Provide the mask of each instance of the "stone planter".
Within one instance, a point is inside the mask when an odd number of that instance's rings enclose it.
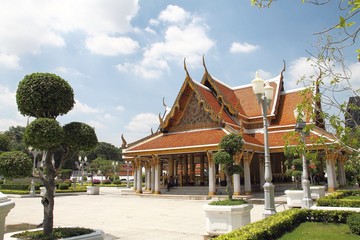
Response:
[[[292,208],[295,207],[301,207],[302,205],[303,194],[303,190],[287,190],[285,191],[287,202],[288,207]],[[325,196],[325,187],[323,186],[310,186],[311,199],[315,200],[321,197]]]
[[[325,195],[325,187],[323,186],[310,186],[311,196],[312,199],[319,199],[320,197],[324,197]]]
[[[210,236],[214,236],[224,234],[246,225],[251,222],[250,212],[253,207],[251,203],[244,204],[235,206],[230,206],[204,205],[206,225],[206,230]]]
[[[0,192],[0,240],[2,240],[4,235],[5,223],[5,219],[7,215],[10,211],[15,205],[16,204],[7,197],[7,196]]]
[[[302,203],[303,195],[303,190],[285,190],[285,193],[287,201],[287,205],[289,208],[300,207],[301,207]]]
[[[87,186],[87,195],[99,195],[100,190],[100,186]]]
[[[104,232],[101,230],[95,230],[95,232],[89,234],[78,236],[66,238],[62,238],[62,240],[103,240],[104,238]],[[15,234],[23,231],[18,231],[20,232],[14,232],[5,234],[4,236],[4,240],[21,240],[21,239],[13,237],[10,237]],[[42,229],[32,229],[27,231],[33,231],[40,230]]]

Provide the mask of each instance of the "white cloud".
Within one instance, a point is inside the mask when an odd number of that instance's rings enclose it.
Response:
[[[295,61],[290,62],[287,72],[288,72],[287,76],[288,76],[284,81],[285,85],[287,86],[286,89],[292,89],[302,87],[304,86],[299,83],[298,85],[298,81],[302,79],[304,77],[309,77],[315,74],[316,74],[316,72],[313,66],[311,61],[308,61],[308,58],[304,57],[300,57],[300,58],[293,60]]]
[[[165,22],[176,23],[183,23],[186,19],[190,17],[190,14],[180,7],[175,5],[168,5],[167,8],[160,13],[158,19]]]
[[[125,107],[121,105],[117,105],[119,106],[116,106],[116,110],[120,112],[124,112],[125,111]]]
[[[354,89],[360,89],[360,62],[356,62],[356,63],[351,64],[350,63],[349,68],[351,72],[351,75],[350,82]]]
[[[76,69],[60,66],[58,67],[57,68],[56,66],[55,71],[63,74],[66,74],[78,76],[83,76],[83,74],[77,70]]]
[[[128,37],[111,37],[104,34],[98,34],[87,38],[86,42],[86,46],[92,53],[109,56],[116,56],[120,54],[130,54],[136,51],[139,47],[139,45],[137,41],[135,41]]]
[[[74,109],[70,112],[74,114],[75,113],[97,113],[101,112],[101,110],[94,108],[93,108],[86,104],[82,103],[78,100],[76,98],[75,102],[76,102],[74,106]]]
[[[63,35],[70,32],[79,31],[85,33],[88,37],[97,34],[122,34],[133,30],[130,22],[139,9],[138,0],[130,0],[126,1],[110,0],[105,1],[99,0],[76,0],[78,1],[66,0],[61,1],[53,0],[14,0],[12,1],[2,1],[0,11],[0,64],[13,69],[18,69],[20,55],[29,53],[35,54],[41,51],[41,47],[45,46],[62,47],[66,45]]]
[[[169,63],[174,62],[181,64],[185,56],[189,66],[200,65],[202,55],[211,49],[215,44],[215,42],[207,36],[208,27],[199,16],[192,14],[177,6],[169,5],[166,9],[160,13],[158,20],[169,24],[165,31],[163,41],[156,42],[145,48],[142,60],[136,63],[130,63],[128,62],[117,65],[117,70],[125,72],[130,72],[138,76],[145,78],[156,78],[161,76],[164,72],[169,70]]]
[[[150,132],[151,127],[158,126],[159,124],[159,117],[156,115],[152,113],[141,113],[137,115],[125,126],[125,129],[131,132],[135,133],[139,133]]]
[[[96,129],[96,130],[99,129],[106,129],[106,126],[100,122],[99,121],[91,120],[87,122],[88,125]]]
[[[148,27],[147,28],[146,26],[145,31],[151,34],[156,34],[156,33],[152,28]]]
[[[14,108],[17,106],[16,101],[16,93],[11,91],[10,90],[8,87],[0,85],[0,109],[10,108]]]
[[[6,68],[11,69],[20,69],[19,61],[20,61],[19,57],[17,55],[11,54],[2,54],[0,51],[0,65],[2,65]]]
[[[233,42],[231,45],[230,49],[230,53],[249,53],[254,51],[260,48],[259,46],[250,44],[245,42],[243,43]]]

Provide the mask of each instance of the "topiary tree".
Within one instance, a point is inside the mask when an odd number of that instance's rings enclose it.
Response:
[[[43,223],[44,229],[44,235],[49,236],[53,233],[53,219],[55,178],[60,172],[66,160],[72,159],[77,152],[81,150],[89,150],[97,145],[97,138],[94,129],[87,124],[76,122],[69,123],[63,127],[56,121],[56,117],[65,114],[72,109],[75,102],[72,88],[65,80],[58,76],[50,73],[34,73],[24,77],[20,82],[16,94],[16,98],[20,114],[37,118],[26,127],[24,135],[24,140],[26,144],[42,151],[43,155],[43,165],[39,170],[37,176],[44,185],[46,189],[46,193],[42,198],[42,203],[44,207],[44,219]],[[60,159],[56,167],[54,159],[54,153],[60,154]]]
[[[5,152],[1,154],[0,155],[0,175],[4,176],[5,178],[9,178],[26,177],[31,176],[32,168],[32,161],[28,154],[18,151],[12,151],[8,152]]]
[[[0,153],[3,152],[9,151],[10,149],[10,141],[9,137],[5,134],[0,134]]]
[[[223,168],[226,178],[227,183],[226,188],[228,199],[232,200],[233,193],[231,177],[235,174],[239,174],[242,172],[242,168],[240,165],[236,165],[234,159],[235,155],[242,150],[243,144],[242,136],[235,133],[230,134],[223,137],[219,144],[219,148],[222,149],[214,154],[214,162],[217,164],[221,164]]]

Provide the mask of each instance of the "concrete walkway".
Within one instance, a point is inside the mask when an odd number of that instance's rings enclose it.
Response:
[[[104,230],[107,240],[114,239],[134,240],[141,239],[153,240],[157,239],[171,239],[202,240],[207,233],[205,231],[205,215],[202,206],[213,200],[193,200],[181,199],[167,198],[165,194],[158,197],[146,197],[146,198],[131,194],[122,194],[121,189],[113,188],[101,188],[100,195],[81,195],[55,196],[54,223],[55,226],[76,226]],[[11,210],[6,219],[6,225],[12,225],[25,223],[37,225],[42,222],[43,210],[39,197],[32,198],[10,198],[16,203],[15,207]],[[254,208],[251,211],[251,221],[257,221],[262,219],[262,213],[264,209],[264,204],[254,204]],[[275,198],[277,211],[284,211],[286,206],[277,202],[284,201],[284,196],[280,195]],[[258,196],[254,196],[255,203],[261,202],[261,192]]]

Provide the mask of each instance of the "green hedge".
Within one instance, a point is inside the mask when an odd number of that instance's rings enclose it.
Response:
[[[220,236],[214,239],[219,240],[251,240],[276,239],[280,237],[287,232],[289,232],[297,227],[302,223],[307,221],[314,222],[346,223],[348,216],[355,213],[351,211],[342,211],[320,210],[294,209],[291,209],[276,214],[268,217],[260,221],[254,222],[240,228],[229,233]]]
[[[30,190],[30,185],[28,184],[1,184],[0,187],[0,189],[5,190],[5,189],[8,190]],[[40,189],[40,185],[39,184],[35,184],[35,190],[39,190]]]
[[[339,190],[327,196],[323,197],[322,197],[317,200],[317,206],[323,206],[342,207],[360,207],[360,200],[350,199],[345,199],[345,197],[354,196],[360,196],[360,190]]]

